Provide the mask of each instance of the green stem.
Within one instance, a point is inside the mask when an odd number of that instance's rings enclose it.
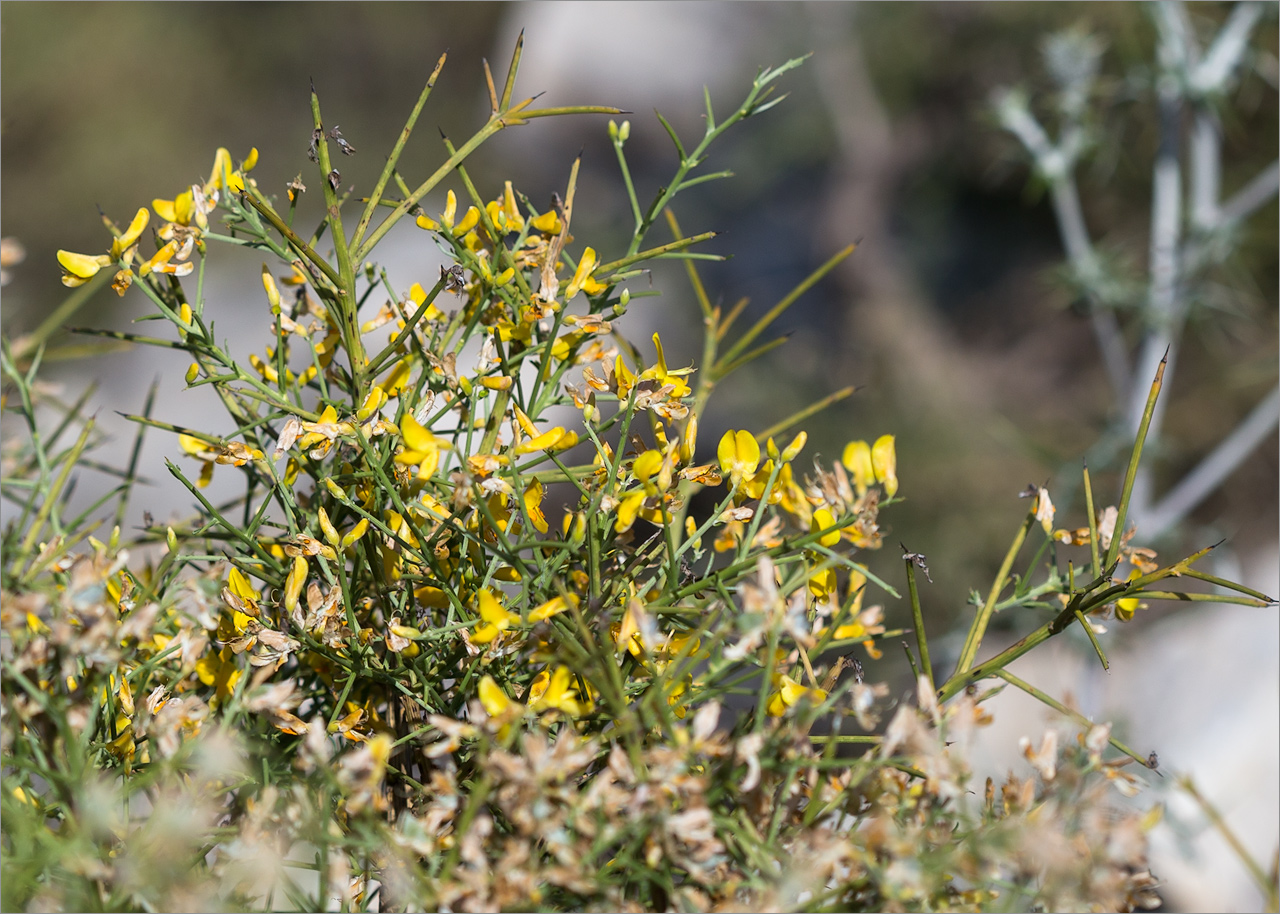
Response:
[[[1035,519],[1037,505],[1033,504],[1029,510],[1022,526],[1016,535],[1001,565],[985,603],[973,622],[964,642],[954,675],[960,675],[966,672],[972,665],[992,615],[1000,593],[1004,587],[1013,564]]]
[[[94,419],[90,418],[86,421],[76,442],[64,458],[64,465],[50,488],[44,495],[43,502],[19,549],[19,553],[25,560],[37,543],[39,535],[58,501],[68,478],[78,464],[79,457],[87,444],[90,435],[96,424]],[[27,576],[26,572],[19,572],[17,578],[25,583]]]
[[[905,563],[909,596],[912,612],[913,620],[921,666],[921,674],[926,678],[931,692],[936,691],[921,608],[914,571],[915,561],[912,555],[905,556]]]
[[[340,278],[336,294],[339,308],[339,322],[350,363],[353,383],[352,401],[357,407],[364,399],[367,373],[367,367],[357,311],[354,264],[363,258],[353,259],[342,224],[336,182],[329,179],[336,173],[329,155],[328,138],[325,134],[317,94],[313,85],[310,97],[316,140],[315,145],[326,207],[326,221],[329,227]]]
[[[1077,609],[1073,614],[1087,635],[1101,662],[1104,670],[1109,670],[1109,663],[1101,646],[1091,626],[1082,612]]]
[[[1105,564],[1109,567],[1116,563],[1122,543],[1128,509],[1136,476],[1157,400],[1161,389],[1164,372],[1167,365],[1168,353],[1166,352],[1159,364],[1148,395],[1126,473],[1116,520],[1106,558]]]
[[[1084,727],[1092,729],[1096,723],[1006,670],[1001,670],[992,675],[1001,678]],[[1140,755],[1116,738],[1109,738],[1109,743],[1118,750],[1141,764],[1145,767],[1149,767],[1148,760]]]
[[[358,250],[374,212],[381,202],[383,193],[395,170],[401,154],[430,95],[447,58],[447,52],[441,55],[388,157],[381,174],[369,198],[364,211],[353,233],[351,245]]]
[[[1090,535],[1089,539],[1092,564],[1095,577],[1100,576],[1102,571],[1102,567],[1097,534],[1097,521],[1091,479],[1087,464],[1085,464],[1083,470],[1083,482],[1086,504],[1086,509]]]
[[[20,338],[14,342],[12,356],[15,362],[21,362],[46,341],[76,312],[86,304],[92,297],[117,272],[113,266],[103,268],[87,282],[74,291],[29,334]]]

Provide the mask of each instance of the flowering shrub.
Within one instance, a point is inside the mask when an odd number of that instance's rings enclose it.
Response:
[[[794,299],[853,249],[848,247],[746,330],[710,302],[697,275],[695,247],[714,233],[684,236],[668,206],[681,190],[724,174],[695,174],[723,131],[776,105],[772,84],[800,60],[760,72],[741,106],[718,122],[708,100],[705,136],[688,152],[669,126],[680,159],[673,179],[643,208],[625,162],[630,123],[609,122],[635,225],[626,249],[606,255],[573,237],[577,164],[551,206],[541,210],[508,182],[481,190],[464,163],[495,132],[542,117],[619,111],[607,108],[537,109],[512,99],[518,51],[486,124],[415,189],[398,172],[399,156],[439,72],[440,62],[367,198],[344,192],[334,156],[357,150],[322,118],[314,90],[311,149],[326,215],[310,235],[294,223],[302,177],[274,196],[254,180],[255,149],[239,162],[220,148],[209,178],[139,211],[102,254],[59,253],[64,284],[140,292],[173,328],[168,337],[109,336],[190,354],[187,385],[213,387],[235,428],[225,436],[143,415],[136,422],[173,435],[172,470],[203,510],[127,544],[95,514],[64,515],[66,480],[86,455],[94,424],[73,409],[51,433],[37,423],[39,351],[5,350],[6,406],[28,424],[5,454],[6,492],[20,514],[3,532],[4,906],[15,909],[356,909],[537,909],[1123,909],[1155,902],[1143,837],[1156,819],[1116,810],[1107,791],[1139,786],[1126,764],[1157,765],[1004,669],[1010,661],[1075,623],[1096,640],[1102,617],[1130,618],[1145,599],[1199,599],[1160,589],[1171,577],[1203,578],[1189,559],[1163,567],[1125,531],[1128,485],[1117,506],[1095,513],[1089,485],[1086,527],[1056,531],[1049,492],[1033,486],[1030,509],[950,678],[936,682],[914,577],[925,557],[904,555],[918,689],[902,701],[863,673],[891,632],[870,590],[899,593],[864,561],[884,544],[879,515],[901,497],[892,433],[849,443],[839,464],[801,463],[807,436],[795,427],[824,403],[760,432],[731,428],[710,449],[697,433],[714,388],[776,343],[759,339]],[[972,786],[963,752],[968,734],[987,721],[980,682],[994,676],[1037,695],[1080,723],[1079,741],[1026,747],[1031,774]],[[684,258],[707,329],[700,367],[669,365],[660,338],[635,346],[619,330],[646,262]],[[217,303],[204,298],[204,264],[219,242],[258,249],[270,339],[244,360],[216,342]],[[410,217],[451,264],[399,292],[372,256],[389,229]],[[975,662],[991,613],[1014,604],[1046,610],[1045,624],[1002,654]],[[245,494],[218,506],[203,493],[214,472],[241,477]],[[1089,546],[1089,575],[1060,570],[1059,545]],[[1026,575],[1010,576],[1023,542],[1037,526],[1045,535]],[[452,178],[443,212],[423,212],[421,200]],[[675,240],[646,241],[661,216]],[[130,466],[118,493],[121,511],[137,474]]]

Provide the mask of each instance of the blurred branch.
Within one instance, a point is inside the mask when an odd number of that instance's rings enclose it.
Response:
[[[1223,259],[1233,239],[1229,230],[1272,200],[1280,189],[1280,164],[1273,162],[1223,204],[1221,199],[1223,135],[1217,105],[1228,91],[1248,51],[1249,39],[1264,10],[1259,3],[1236,5],[1202,56],[1184,4],[1164,3],[1151,6],[1157,37],[1155,90],[1159,124],[1158,148],[1153,166],[1147,291],[1138,318],[1142,331],[1132,369],[1100,261],[1085,224],[1074,171],[1082,155],[1084,104],[1097,73],[1098,43],[1085,34],[1071,30],[1046,41],[1045,62],[1059,88],[1060,135],[1055,143],[1037,120],[1023,91],[1005,90],[993,100],[1000,124],[1017,138],[1048,185],[1065,253],[1074,275],[1088,296],[1094,333],[1122,411],[1118,424],[1130,435],[1143,420],[1149,394],[1141,380],[1151,377],[1164,360],[1166,384],[1175,364],[1194,285],[1203,269]],[[1169,531],[1218,486],[1272,430],[1280,417],[1280,394],[1273,390],[1215,450],[1153,506],[1151,466],[1140,465],[1133,485],[1131,515],[1148,538],[1156,538]],[[1193,114],[1187,145],[1187,188],[1183,192],[1183,117],[1188,106]],[[1157,440],[1166,406],[1161,401],[1150,419],[1150,437]],[[1189,237],[1183,238],[1184,217],[1189,227]]]
[[[1237,4],[1202,60],[1190,73],[1189,87],[1193,93],[1201,98],[1222,93],[1226,88],[1244,57],[1252,31],[1261,18],[1264,4],[1253,2],[1246,2]]]
[[[1141,520],[1144,536],[1154,539],[1158,538],[1177,524],[1224,481],[1275,428],[1280,418],[1280,388],[1274,388],[1225,439],[1190,472],[1179,481]]]
[[[1229,224],[1243,220],[1275,197],[1280,188],[1280,161],[1274,161],[1222,206],[1220,217],[1224,224]]]
[[[995,100],[997,115],[1002,126],[1017,137],[1030,154],[1037,171],[1049,186],[1054,214],[1071,269],[1079,286],[1086,290],[1091,324],[1113,390],[1118,397],[1130,389],[1130,364],[1121,331],[1103,290],[1104,276],[1085,222],[1074,170],[1083,149],[1084,132],[1079,120],[1083,108],[1078,100],[1087,97],[1097,68],[1086,65],[1075,68],[1064,95],[1063,114],[1068,119],[1059,142],[1054,144],[1032,113],[1024,93],[1009,90],[999,93]],[[1071,52],[1067,39],[1049,43],[1046,49],[1059,63],[1058,69],[1064,77],[1069,68],[1066,63]],[[1096,46],[1077,41],[1082,56],[1096,56]]]

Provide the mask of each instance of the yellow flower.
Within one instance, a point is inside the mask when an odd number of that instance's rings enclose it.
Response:
[[[869,486],[875,482],[875,475],[872,465],[871,448],[865,441],[860,440],[849,442],[845,447],[841,461],[845,468],[852,474],[855,487],[859,496],[864,495]]]
[[[777,688],[771,695],[767,707],[767,713],[776,717],[782,717],[790,707],[794,707],[804,699],[811,704],[818,704],[826,700],[827,692],[819,688],[802,686],[789,676],[775,674],[774,683]]]
[[[109,255],[86,255],[63,250],[58,250],[57,257],[65,272],[61,280],[64,285],[72,288],[82,285],[97,274],[102,267],[109,266],[112,262]]]
[[[235,663],[233,650],[228,646],[224,646],[218,653],[207,653],[196,663],[195,672],[204,685],[214,687],[219,698],[225,698],[233,692],[242,672]]]
[[[418,308],[422,306],[426,299],[427,294],[420,283],[414,283],[409,289],[409,297],[415,307],[411,310],[407,309],[410,317],[416,314]],[[427,306],[427,311],[422,319],[426,321],[435,321],[444,317],[444,313],[437,308],[433,302]],[[401,329],[404,322],[400,322]]]
[[[545,235],[552,236],[559,235],[563,228],[563,224],[555,210],[550,210],[528,221],[534,229]]]
[[[480,590],[478,598],[479,613],[483,623],[471,633],[471,642],[485,644],[494,641],[500,634],[521,621],[520,616],[505,609],[491,591],[487,588]]]
[[[811,532],[823,531],[818,540],[821,545],[827,547],[832,547],[839,543],[841,536],[841,531],[836,526],[836,521],[830,510],[824,507],[813,511],[811,523]]]
[[[525,489],[522,500],[530,522],[539,533],[547,533],[549,526],[541,507],[544,495],[544,485],[535,478]]]
[[[110,252],[110,256],[113,261],[119,261],[124,260],[128,262],[130,249],[136,245],[149,220],[150,212],[143,206],[138,210],[126,231],[113,240]]]
[[[1122,622],[1127,622],[1131,620],[1138,609],[1147,607],[1136,597],[1128,597],[1117,600],[1115,606],[1115,614],[1117,619]],[[1138,568],[1133,568],[1129,574],[1127,580],[1131,581],[1141,577],[1144,573]]]
[[[896,470],[895,438],[891,435],[883,435],[870,446],[864,441],[852,441],[846,447],[842,456],[842,464],[852,474],[855,488],[859,496],[863,495],[872,484],[880,482],[887,496],[892,497],[899,488]]]
[[[750,479],[755,473],[760,461],[760,448],[754,437],[749,432],[742,430],[735,431],[729,430],[723,435],[717,447],[717,453],[720,465],[724,473],[728,475],[734,488],[740,486],[745,479]]]
[[[503,234],[520,232],[524,226],[524,220],[519,210],[511,181],[506,181],[504,185],[504,193],[502,199],[493,201],[487,204],[485,208],[491,222],[497,231]]]
[[[400,424],[400,430],[408,449],[396,455],[394,459],[397,464],[418,467],[417,478],[424,479],[429,478],[438,467],[440,446],[435,436],[418,422],[411,413],[406,412]]]
[[[294,557],[291,570],[286,580],[284,599],[283,603],[285,611],[290,612],[297,608],[302,589],[307,576],[308,568],[306,558],[300,554]]]
[[[172,263],[173,260],[186,261],[193,248],[193,237],[188,235],[183,239],[175,238],[165,243],[151,258],[139,265],[138,276],[145,276],[153,272],[168,274],[181,277],[190,274],[194,268],[194,264],[187,262]]]
[[[568,667],[561,665],[553,673],[543,670],[530,685],[529,706],[533,711],[559,710],[573,717],[578,717],[590,711],[593,706],[591,699],[580,697],[571,672]]]
[[[201,473],[197,481],[197,487],[204,488],[211,482],[214,466],[219,453],[219,449],[203,440],[187,434],[179,434],[179,443],[184,452],[202,461]]]
[[[597,295],[607,287],[603,284],[593,279],[591,275],[599,264],[595,250],[588,246],[584,251],[573,277],[566,289],[564,299],[566,303],[573,299],[580,291],[584,291],[589,295]]]
[[[207,230],[208,224],[207,215],[217,204],[220,189],[224,187],[236,192],[245,191],[245,174],[256,165],[258,157],[256,148],[252,149],[238,170],[232,170],[230,154],[227,149],[219,147],[215,154],[215,159],[209,179],[204,185],[194,184],[171,200],[157,199],[152,200],[152,207],[158,216],[168,224],[159,233],[163,240],[170,240],[180,233],[174,230],[194,227],[201,231]]]
[[[140,208],[126,230],[119,236],[113,239],[109,253],[101,255],[87,255],[61,250],[57,251],[57,258],[64,271],[62,281],[65,286],[73,288],[82,285],[97,274],[103,268],[117,261],[127,268],[134,257],[137,243],[149,220],[149,212],[144,208]],[[126,281],[117,276],[117,290],[121,295],[131,280],[131,273],[126,269],[119,272],[130,278]]]
[[[258,150],[254,146],[242,162],[239,170],[232,170],[230,152],[225,148],[220,147],[216,150],[214,162],[209,179],[204,186],[205,194],[212,195],[223,186],[237,192],[245,190],[245,180],[243,175],[254,168],[258,159]]]
[[[558,596],[551,598],[530,612],[528,622],[537,623],[560,613],[572,606],[577,606],[579,600],[570,594],[569,598]]]
[[[426,230],[439,231],[442,227],[449,234],[456,236],[463,236],[472,230],[479,222],[479,210],[473,206],[469,207],[461,220],[455,223],[457,207],[457,199],[455,194],[451,189],[447,194],[445,209],[438,220],[434,220],[424,215],[418,217],[415,224]]]
[[[492,718],[499,721],[508,721],[520,716],[523,712],[523,706],[509,697],[505,693],[492,677],[486,674],[480,681],[478,688],[478,695],[482,706],[488,715]]]
[[[648,379],[654,379],[664,386],[669,384],[672,388],[667,395],[671,399],[678,400],[690,394],[690,387],[682,376],[688,374],[690,369],[669,370],[665,358],[663,347],[659,336],[656,332],[652,338],[656,348],[657,360],[654,366],[644,370],[639,376],[641,380]]]
[[[889,497],[893,497],[898,489],[898,480],[896,474],[896,465],[895,440],[893,435],[882,435],[871,447],[871,459],[872,467],[876,480],[882,484],[885,492]]]

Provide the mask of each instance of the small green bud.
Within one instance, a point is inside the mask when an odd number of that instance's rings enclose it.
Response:
[[[346,492],[335,482],[329,476],[323,479],[323,483],[330,493],[337,499],[344,504],[349,503],[349,498]]]

